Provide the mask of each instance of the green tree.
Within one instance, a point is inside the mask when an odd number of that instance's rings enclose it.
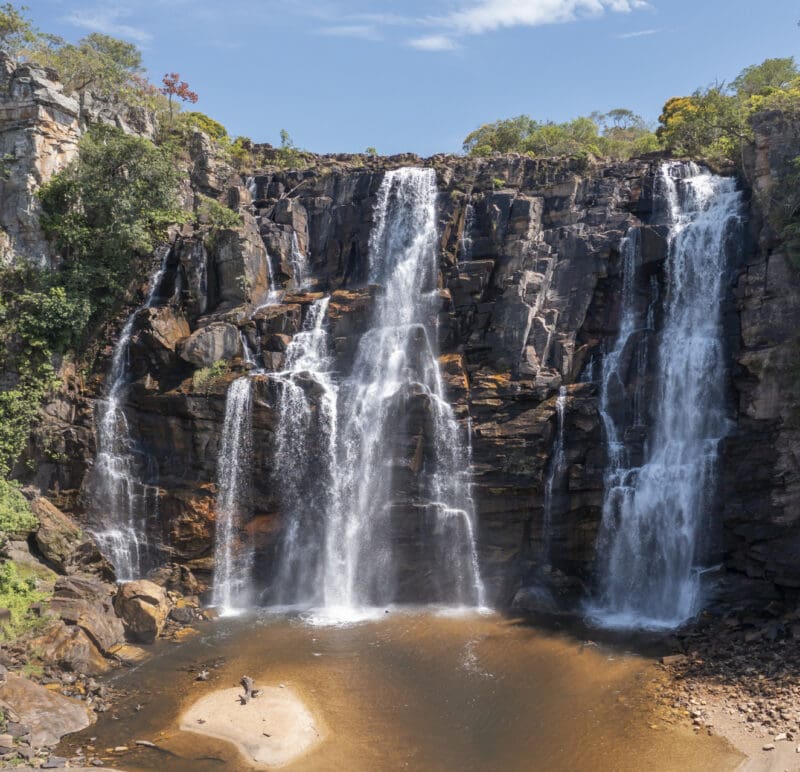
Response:
[[[474,155],[486,155],[492,153],[499,153],[520,152],[524,142],[535,131],[539,124],[527,115],[521,115],[514,118],[504,120],[500,120],[490,124],[485,124],[468,135],[463,142],[463,148],[465,152]]]
[[[78,158],[44,185],[39,193],[43,211],[42,225],[63,256],[62,275],[68,294],[89,300],[92,311],[106,307],[120,295],[136,268],[135,257],[149,255],[160,240],[164,239],[168,224],[184,221],[187,215],[177,207],[178,172],[170,147],[158,147],[146,139],[128,135],[113,127],[95,126],[82,138]]]
[[[100,33],[91,33],[75,44],[64,44],[56,46],[40,46],[32,48],[29,55],[40,63],[51,67],[57,71],[61,80],[68,91],[82,91],[90,89],[96,93],[106,95],[117,94],[119,90],[136,84],[135,78],[141,78],[143,72],[141,54],[139,50],[134,44]]]
[[[16,60],[20,58],[28,48],[39,43],[42,37],[39,32],[25,16],[28,10],[27,6],[16,6],[10,2],[0,4],[0,49]]]
[[[747,103],[729,94],[724,85],[715,85],[704,90],[699,90],[689,97],[676,97],[667,101],[659,118],[659,127],[656,133],[665,148],[671,152],[681,155],[722,159],[735,157],[742,144],[753,136],[748,121],[749,114]]]
[[[731,84],[736,93],[743,96],[765,95],[772,91],[787,88],[799,74],[794,57],[768,59],[760,64],[745,68]]]

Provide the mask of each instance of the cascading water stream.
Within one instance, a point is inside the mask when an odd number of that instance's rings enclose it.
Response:
[[[433,345],[438,298],[436,290],[436,177],[432,169],[405,168],[386,173],[379,192],[370,244],[370,283],[382,285],[384,291],[377,300],[373,326],[361,339],[351,375],[340,388],[338,458],[326,526],[323,579],[325,607],[349,610],[391,603],[397,598],[396,555],[392,516],[396,502],[392,488],[392,441],[398,429],[397,420],[412,400],[425,404],[429,420],[429,445],[413,504],[424,513],[428,537],[437,553],[430,589],[435,601],[480,606],[484,601],[475,546],[469,463],[452,409],[446,399]]]
[[[459,262],[468,261],[472,258],[473,242],[472,233],[475,226],[475,209],[470,199],[465,206],[464,220],[461,238],[460,241]]]
[[[732,178],[717,177],[694,166],[664,163],[658,178],[668,206],[669,252],[666,268],[668,286],[657,358],[657,381],[653,404],[653,423],[641,466],[632,466],[625,443],[626,429],[636,421],[635,411],[621,411],[615,407],[624,393],[628,364],[626,350],[632,344],[637,322],[635,287],[639,238],[635,229],[623,240],[623,309],[619,337],[603,363],[600,409],[605,430],[608,453],[602,523],[598,543],[599,595],[589,617],[604,626],[624,628],[672,628],[694,615],[699,608],[702,547],[715,480],[718,446],[728,429],[725,407],[725,366],[721,322],[722,292],[727,260],[726,243],[734,224],[738,222],[741,199]]]
[[[245,376],[232,382],[228,389],[217,473],[218,487],[216,511],[215,568],[212,604],[224,614],[232,614],[249,606],[251,601],[251,577],[253,565],[253,551],[241,535],[248,513],[250,495],[250,481],[252,458],[252,378]]]
[[[296,233],[292,232],[291,260],[294,277],[294,284],[296,289],[303,290],[308,283],[309,277],[309,271],[308,260],[306,256],[300,249]]]
[[[371,328],[362,336],[351,375],[342,383],[335,382],[325,323],[330,298],[318,299],[309,309],[303,327],[287,348],[284,371],[269,375],[277,388],[274,477],[285,521],[274,579],[267,596],[274,605],[324,606],[326,618],[347,619],[357,617],[365,607],[385,606],[397,600],[396,543],[391,514],[397,502],[392,487],[392,466],[400,461],[392,445],[405,409],[410,402],[423,406],[426,417],[424,459],[417,474],[417,491],[403,504],[422,517],[433,568],[427,600],[466,606],[483,606],[484,598],[475,545],[469,453],[445,394],[432,341],[436,338],[435,320],[440,300],[436,289],[436,182],[434,170],[404,169],[387,173],[379,192],[370,244],[370,283],[383,285]],[[248,477],[250,396],[248,377],[235,381],[229,389],[219,470],[218,520],[214,603],[224,608],[240,607],[246,583],[234,569],[252,564],[234,551],[243,516],[236,504],[248,498],[241,488]],[[295,280],[299,287],[306,282],[296,240],[292,242]],[[273,289],[267,304],[280,298]]]
[[[99,520],[108,523],[107,527],[94,530],[93,534],[102,553],[108,556],[115,570],[118,581],[127,581],[141,577],[147,568],[152,549],[148,542],[146,523],[158,515],[158,489],[141,482],[143,460],[131,435],[124,407],[124,401],[129,383],[129,347],[136,316],[142,309],[151,307],[157,299],[170,250],[166,249],[157,269],[151,277],[145,303],[128,316],[114,349],[109,377],[110,386],[105,398],[97,401],[95,422],[97,442],[97,452],[91,475],[92,507]]]
[[[309,311],[302,330],[295,335],[287,349],[284,371],[273,375],[279,389],[274,471],[275,488],[281,492],[281,505],[287,524],[280,551],[273,601],[280,605],[297,604],[312,605],[321,602],[322,549],[325,533],[325,515],[333,487],[333,472],[336,462],[337,414],[337,387],[331,378],[332,362],[328,348],[325,321],[330,297],[314,301]]]
[[[562,479],[566,470],[566,457],[564,444],[565,416],[567,397],[567,388],[561,385],[556,401],[557,430],[551,456],[551,461],[545,485],[543,509],[542,534],[542,563],[546,565],[549,561],[553,501],[555,489]]]

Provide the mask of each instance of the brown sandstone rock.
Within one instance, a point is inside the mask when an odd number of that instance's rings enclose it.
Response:
[[[31,728],[30,739],[31,745],[36,748],[55,745],[64,735],[82,730],[97,720],[93,712],[80,702],[64,697],[26,679],[9,673],[5,683],[0,688],[0,705],[9,708],[17,714],[20,723],[26,724]]]
[[[83,534],[81,530],[71,519],[42,497],[36,497],[31,503],[31,509],[40,523],[35,535],[36,543],[44,558],[60,572],[66,573],[76,547],[83,539]]]
[[[114,600],[114,607],[124,623],[127,634],[134,641],[151,644],[161,632],[164,626],[170,606],[166,592],[163,588],[148,580],[138,580],[121,584]]]

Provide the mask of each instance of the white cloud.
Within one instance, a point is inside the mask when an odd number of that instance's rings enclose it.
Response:
[[[98,32],[117,37],[130,39],[139,43],[147,43],[153,38],[152,34],[143,29],[122,23],[118,19],[125,14],[119,10],[105,9],[94,9],[96,10],[74,11],[65,20],[74,26],[94,32]]]
[[[630,12],[638,8],[646,7],[646,0],[479,0],[438,20],[442,25],[466,34],[478,34],[506,27],[539,25],[570,22],[586,16],[596,16],[608,11],[617,12]]]
[[[451,51],[459,48],[456,41],[446,35],[431,35],[409,40],[408,45],[417,49],[427,51]]]
[[[662,30],[658,29],[647,29],[625,33],[620,34],[616,36],[619,39],[623,40],[653,35],[658,33]]]

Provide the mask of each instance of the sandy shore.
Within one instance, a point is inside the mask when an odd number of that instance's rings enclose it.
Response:
[[[179,729],[231,742],[247,760],[266,767],[278,767],[286,765],[307,753],[322,740],[324,734],[320,725],[298,696],[290,688],[264,687],[258,697],[243,706],[239,698],[242,693],[240,687],[215,691],[198,700],[181,717]]]

